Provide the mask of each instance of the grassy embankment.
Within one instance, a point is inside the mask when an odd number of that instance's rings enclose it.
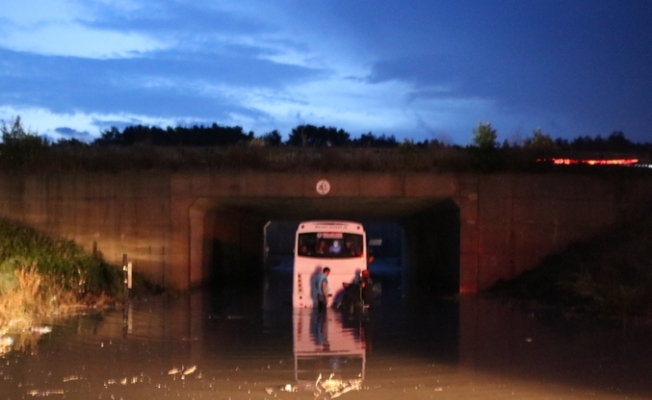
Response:
[[[616,320],[623,324],[632,322],[648,324],[652,322],[652,227],[652,210],[639,217],[611,227],[602,234],[587,240],[574,243],[562,251],[548,256],[536,267],[523,273],[513,280],[498,282],[489,292],[522,300],[533,301],[537,304],[550,306],[557,310],[563,310],[566,315],[592,315]]]
[[[579,153],[567,151],[542,152],[525,149],[501,148],[486,150],[474,148],[435,146],[419,147],[412,145],[402,145],[396,148],[298,147],[233,146],[229,147],[162,147],[141,145],[129,147],[107,146],[72,148],[64,147],[42,148],[37,151],[0,154],[0,171],[7,173],[42,172],[51,173],[77,171],[94,171],[106,173],[129,171],[176,171],[191,170],[214,171],[255,171],[294,172],[301,171],[326,172],[337,171],[382,172],[386,173],[405,172],[478,172],[587,173],[592,174],[605,172],[603,167],[571,166],[559,166],[536,160],[553,157],[588,158],[637,158],[644,162],[652,161],[652,154],[609,154]],[[618,172],[627,175],[638,175],[651,173],[642,168],[628,168]],[[608,172],[613,174],[613,168],[609,167]]]
[[[5,219],[0,218],[0,336],[12,331],[23,331],[52,318],[62,317],[78,311],[82,308],[92,306],[105,305],[117,298],[122,292],[122,275],[119,269],[93,257],[72,241],[64,240],[56,240],[30,227]]]

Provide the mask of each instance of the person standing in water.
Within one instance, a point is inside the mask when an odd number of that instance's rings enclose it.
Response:
[[[319,309],[325,310],[327,306],[329,297],[332,297],[328,283],[328,276],[330,273],[330,268],[324,267],[322,271],[317,282],[318,304]]]

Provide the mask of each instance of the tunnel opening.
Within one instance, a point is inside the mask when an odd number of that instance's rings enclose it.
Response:
[[[367,235],[368,242],[372,243],[367,250],[374,259],[369,265],[372,278],[378,289],[385,287],[385,291],[378,290],[378,294],[386,297],[394,295],[399,296],[402,281],[404,241],[403,228],[395,221],[359,221],[363,225]],[[265,276],[265,294],[266,302],[273,302],[275,298],[285,299],[290,302],[292,291],[293,267],[295,236],[297,228],[301,221],[281,221],[269,221],[265,226],[264,232],[265,252],[264,262]]]
[[[427,292],[441,294],[457,293],[459,289],[460,214],[458,206],[450,199],[362,199],[358,198],[236,199],[230,198],[216,201],[203,212],[201,243],[201,269],[190,274],[191,286],[207,286],[216,291],[235,288],[272,290],[279,291],[277,286],[286,287],[291,292],[291,284],[286,283],[291,276],[294,237],[299,221],[314,219],[333,219],[358,221],[363,223],[369,239],[381,239],[381,245],[369,247],[375,258],[369,268],[373,276],[387,288],[398,287],[402,293],[396,292],[395,296],[404,296],[409,293]],[[274,271],[279,279],[269,281],[269,271]]]

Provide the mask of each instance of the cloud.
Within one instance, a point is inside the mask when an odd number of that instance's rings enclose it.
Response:
[[[170,45],[139,34],[105,31],[101,31],[76,24],[68,25],[56,25],[52,24],[32,30],[18,29],[5,30],[5,34],[0,37],[0,46],[9,49],[16,51],[50,55],[100,59],[115,58],[127,58],[139,56],[144,53],[166,48]]]
[[[99,136],[101,132],[113,126],[120,126],[120,122],[126,125],[134,125],[139,124],[157,126],[177,126],[177,121],[173,119],[158,118],[142,115],[123,113],[87,113],[81,112],[65,113],[56,113],[44,108],[18,108],[7,106],[0,106],[0,120],[9,123],[19,115],[24,128],[55,140],[62,138],[68,138],[72,134],[82,141],[82,137],[94,138]]]
[[[0,23],[0,47],[16,51],[48,55],[104,59],[111,58],[133,57],[144,53],[169,47],[172,44],[155,37],[136,32],[100,29],[93,26],[96,11],[93,7],[93,1],[86,5],[82,2],[55,0],[8,0],[8,4],[2,12]]]
[[[385,0],[357,0],[344,6],[338,0],[307,2],[298,0],[194,2],[143,0],[8,0],[0,12],[0,106],[19,112],[27,124],[27,114],[53,124],[46,130],[60,136],[84,131],[93,135],[110,126],[130,123],[159,124],[217,123],[224,125],[239,125],[260,135],[277,128],[282,134],[303,123],[336,126],[355,134],[369,132],[421,139],[443,134],[458,143],[466,143],[477,120],[491,120],[501,136],[541,127],[555,136],[604,133],[617,129],[645,132],[650,123],[647,107],[652,101],[652,81],[650,74],[649,29],[640,6],[617,6],[615,2],[596,8],[582,0],[562,9],[557,2],[524,3],[514,0],[493,6],[481,1],[441,2],[414,0],[409,6]]]
[[[89,143],[93,141],[96,137],[96,135],[92,135],[86,131],[79,131],[75,129],[67,127],[61,127],[54,129],[55,136],[47,135],[48,139],[53,142],[60,140],[69,140],[73,139]]]
[[[71,22],[85,15],[85,9],[79,4],[72,1],[64,0],[7,0],[3,3],[2,14],[2,20],[13,25],[27,28],[55,22],[60,23]]]

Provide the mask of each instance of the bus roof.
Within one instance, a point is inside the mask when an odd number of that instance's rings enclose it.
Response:
[[[310,232],[326,230],[332,231],[359,232],[364,232],[362,224],[358,222],[347,221],[329,220],[322,220],[320,221],[306,221],[299,223],[297,231],[299,232],[301,231]]]

